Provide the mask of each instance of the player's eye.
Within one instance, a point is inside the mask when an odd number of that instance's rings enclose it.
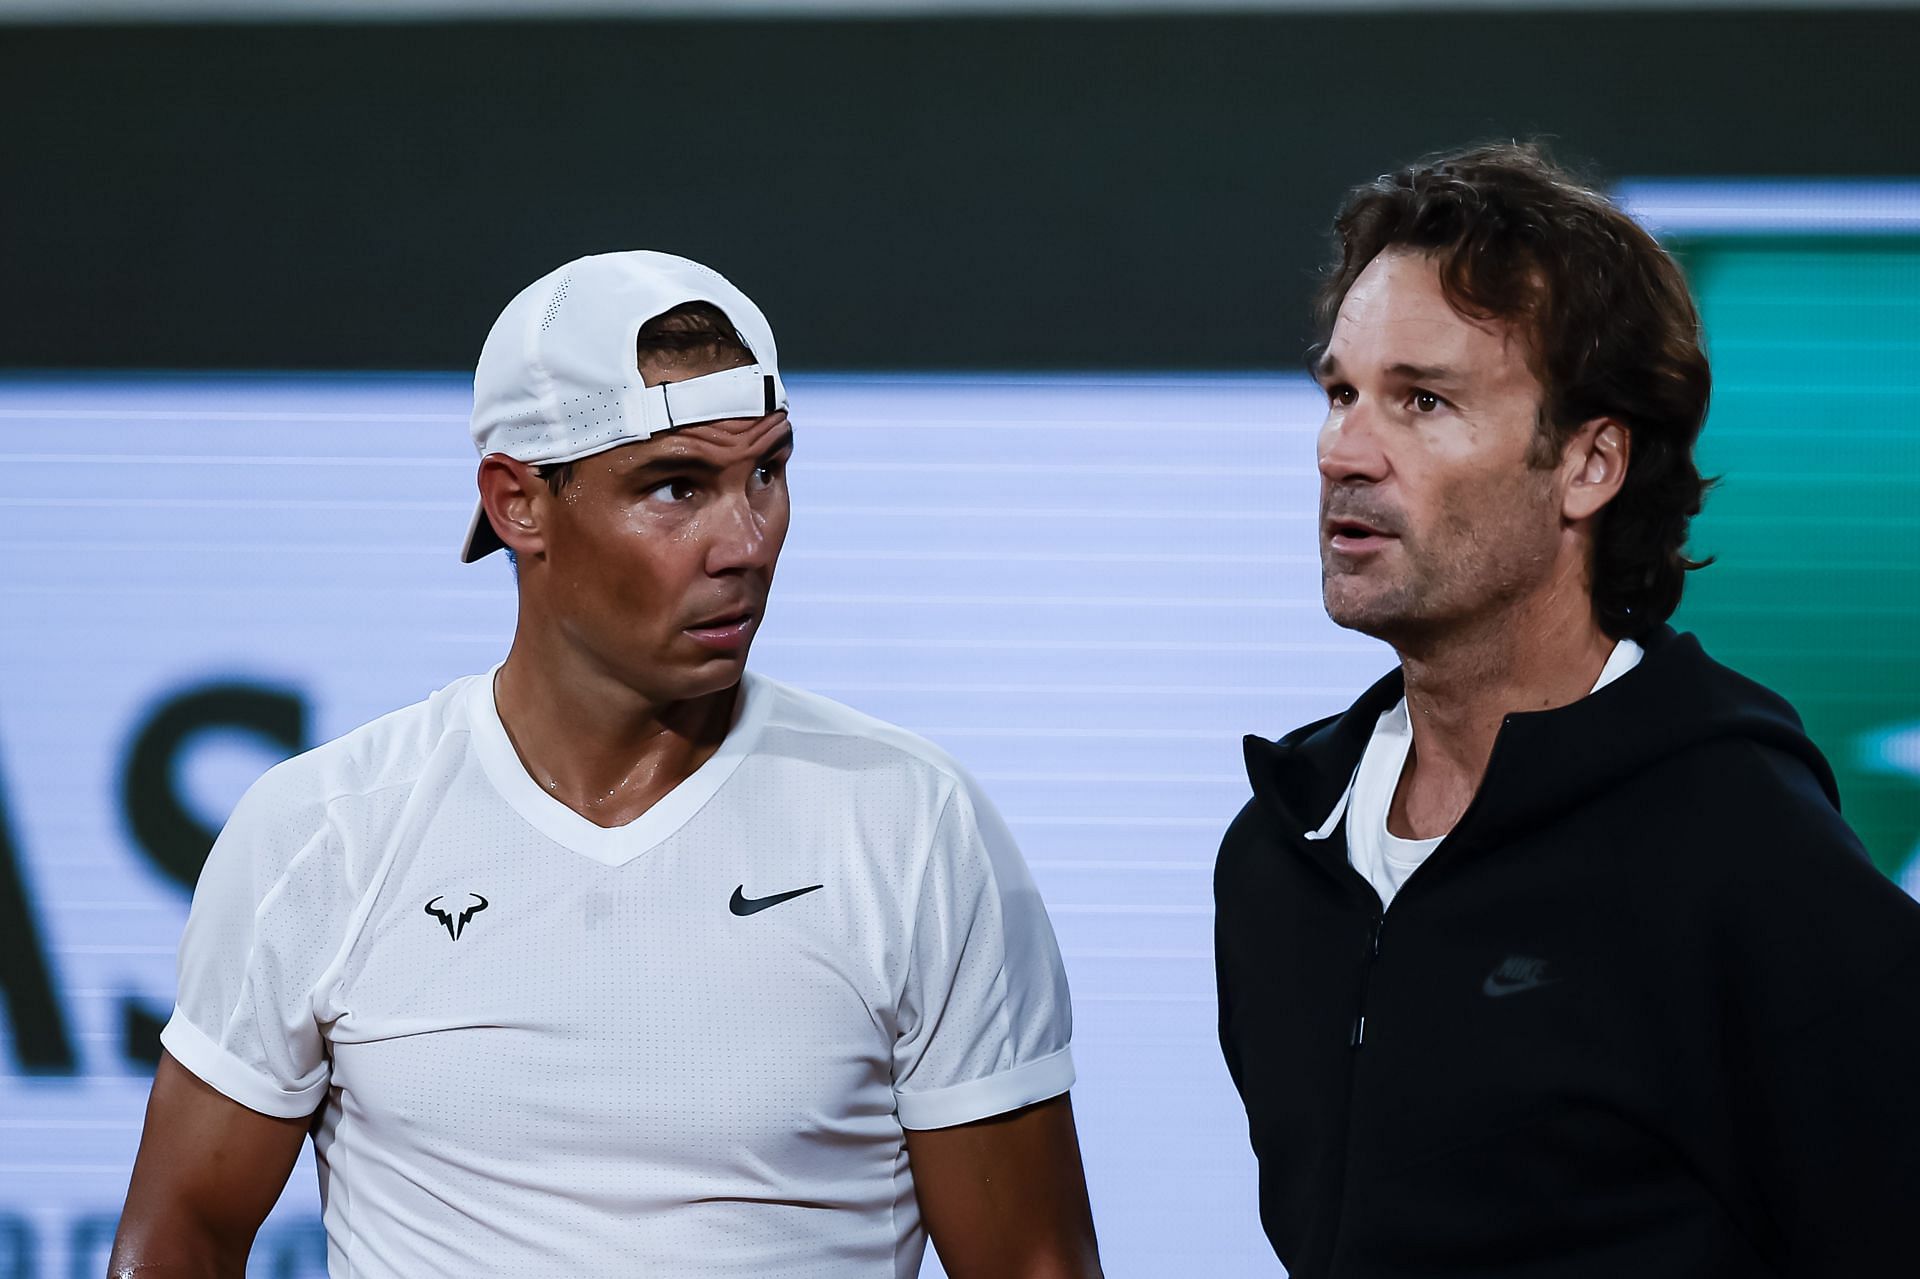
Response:
[[[762,487],[771,486],[783,475],[787,463],[783,460],[764,462],[756,468],[754,475],[755,483]]]
[[[665,481],[647,490],[643,495],[643,500],[665,504],[676,504],[690,500],[694,496],[695,488],[692,481],[682,478]]]
[[[1352,386],[1344,384],[1335,384],[1325,388],[1330,405],[1342,407],[1350,406],[1357,396],[1357,391]]]
[[[1421,390],[1415,390],[1410,397],[1412,405],[1417,413],[1425,414],[1434,412],[1446,402],[1440,397],[1430,392]]]

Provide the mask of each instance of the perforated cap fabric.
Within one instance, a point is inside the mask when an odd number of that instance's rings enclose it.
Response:
[[[760,309],[722,275],[703,265],[671,254],[638,250],[581,257],[536,280],[509,303],[491,328],[476,366],[471,435],[481,457],[497,453],[531,464],[558,464],[647,438],[662,431],[699,422],[764,415],[788,407],[771,328]],[[644,323],[689,302],[707,302],[722,311],[749,348],[754,365],[647,387],[638,370],[636,339]],[[470,562],[502,547],[483,510],[477,508],[461,553]]]

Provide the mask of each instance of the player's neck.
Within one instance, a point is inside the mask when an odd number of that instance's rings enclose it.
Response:
[[[1577,701],[1591,690],[1615,645],[1595,621],[1587,591],[1549,592],[1454,630],[1432,642],[1400,651],[1413,741],[1388,822],[1394,833],[1422,839],[1449,831],[1478,789],[1504,716],[1513,713],[1551,709]]]
[[[493,693],[504,728],[529,776],[549,795],[598,825],[613,827],[632,822],[712,757],[731,726],[738,686],[689,700],[653,701],[576,650],[540,644],[522,632],[496,677]]]

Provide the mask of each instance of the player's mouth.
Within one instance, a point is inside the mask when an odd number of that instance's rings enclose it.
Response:
[[[1323,529],[1328,546],[1336,553],[1347,556],[1362,556],[1378,552],[1397,537],[1379,526],[1363,520],[1341,517],[1326,519]]]
[[[708,618],[685,628],[684,633],[704,647],[721,652],[729,652],[743,650],[750,641],[757,626],[758,614],[752,611],[743,611]]]

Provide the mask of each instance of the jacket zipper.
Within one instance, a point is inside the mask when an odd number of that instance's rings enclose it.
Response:
[[[1349,1048],[1358,1049],[1364,1045],[1365,1036],[1368,996],[1372,971],[1380,953],[1380,945],[1384,922],[1384,911],[1375,915],[1372,925],[1368,951],[1363,969],[1357,1010],[1350,1037]]]
[[[1372,970],[1380,951],[1380,938],[1384,923],[1384,909],[1375,913],[1369,935],[1358,1004],[1349,1037],[1349,1048],[1344,1105],[1342,1144],[1339,1153],[1339,1166],[1335,1180],[1338,1190],[1326,1259],[1330,1262],[1339,1256],[1348,1190],[1348,1175],[1351,1156],[1352,1132],[1357,1101],[1358,1050],[1364,1045],[1368,988]]]

